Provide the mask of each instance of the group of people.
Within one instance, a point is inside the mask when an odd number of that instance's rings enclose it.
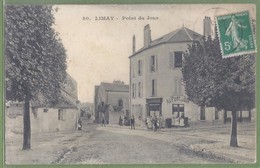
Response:
[[[157,130],[159,127],[159,121],[157,117],[158,116],[156,116],[152,118],[151,123],[152,121],[152,126],[154,131],[158,131]]]
[[[155,115],[156,116],[152,117],[151,116],[147,118],[145,123],[146,123],[147,128],[151,129],[155,131],[157,131],[160,126],[161,122],[160,124],[160,119]]]
[[[126,121],[129,121],[125,115],[124,118],[124,122],[123,120],[120,115],[119,120],[119,125],[123,126],[121,125],[125,124],[123,125],[129,125],[127,124],[128,122]],[[130,125],[131,129],[135,129],[135,118],[133,114],[130,119]]]
[[[146,120],[146,124],[148,128],[149,128],[148,124],[149,125],[151,126],[149,127],[155,131],[157,131],[160,126],[160,121],[157,117],[156,115],[149,120],[150,121]],[[130,119],[130,127],[131,131],[133,128],[135,131],[135,117],[133,114]],[[119,120],[119,125],[123,126],[122,125],[128,120],[129,121],[126,116],[124,116],[124,120],[120,115]],[[102,126],[105,126],[106,122],[104,118],[101,120]]]
[[[156,131],[157,131],[158,127],[159,129],[160,123],[160,122],[158,118],[157,117],[156,115],[155,117],[153,117],[151,121],[152,127],[153,130]],[[130,120],[131,129],[135,129],[135,118],[133,114]]]

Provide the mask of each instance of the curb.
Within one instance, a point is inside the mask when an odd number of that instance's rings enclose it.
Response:
[[[179,146],[179,151],[182,153],[184,153],[188,155],[191,155],[207,159],[216,161],[220,162],[231,163],[241,163],[241,161],[235,160],[229,157],[219,154],[210,152],[210,151],[201,150],[193,149],[191,147],[184,145],[179,145],[178,148]]]

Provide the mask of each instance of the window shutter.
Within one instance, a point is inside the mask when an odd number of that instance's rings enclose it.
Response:
[[[172,69],[173,68],[174,58],[174,54],[171,52],[169,56],[169,68]]]
[[[132,72],[132,76],[135,77],[135,65],[133,61]]]
[[[141,99],[142,95],[142,82],[139,82],[139,96]]]
[[[153,97],[154,93],[154,80],[152,80],[151,87],[151,94]]]
[[[132,98],[134,98],[134,84],[132,84]]]
[[[142,71],[141,68],[142,70],[141,62],[142,64],[142,60],[138,60],[138,75],[142,75]]]
[[[158,57],[159,56],[155,55],[155,71],[159,70],[158,69]]]
[[[141,72],[141,76],[143,73],[143,60],[141,60],[141,66],[140,70]]]
[[[143,82],[141,82],[141,97],[143,97]]]
[[[157,93],[157,81],[158,80],[154,79],[154,94],[156,97]]]
[[[151,72],[152,70],[152,55],[150,58],[150,65],[149,68]]]
[[[134,97],[136,97],[136,84],[134,84]]]
[[[138,82],[138,96],[140,99],[141,95],[141,82]]]

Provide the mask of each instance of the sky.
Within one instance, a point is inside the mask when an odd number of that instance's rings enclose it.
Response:
[[[93,102],[94,98],[94,86],[98,85],[102,82],[112,82],[115,80],[120,80],[125,82],[125,84],[129,84],[129,57],[132,53],[132,36],[136,35],[136,51],[143,47],[143,30],[145,25],[150,24],[152,40],[156,39],[183,26],[203,35],[203,20],[205,16],[211,17],[213,26],[215,17],[219,15],[227,14],[249,10],[251,18],[255,18],[255,5],[251,4],[226,4],[222,5],[216,4],[211,5],[203,4],[184,4],[175,5],[171,4],[157,5],[65,5],[53,6],[59,10],[54,14],[55,18],[55,23],[54,28],[58,33],[66,50],[68,67],[67,72],[77,81],[78,93],[78,99],[82,102]],[[158,18],[154,20],[147,19],[148,16]],[[139,20],[140,16],[146,18],[143,20]],[[102,17],[110,20],[99,20]]]

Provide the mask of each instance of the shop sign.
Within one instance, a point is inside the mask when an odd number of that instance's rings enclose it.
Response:
[[[166,99],[167,103],[168,104],[172,104],[174,102],[178,101],[187,103],[190,101],[184,96],[171,96],[170,98]]]

